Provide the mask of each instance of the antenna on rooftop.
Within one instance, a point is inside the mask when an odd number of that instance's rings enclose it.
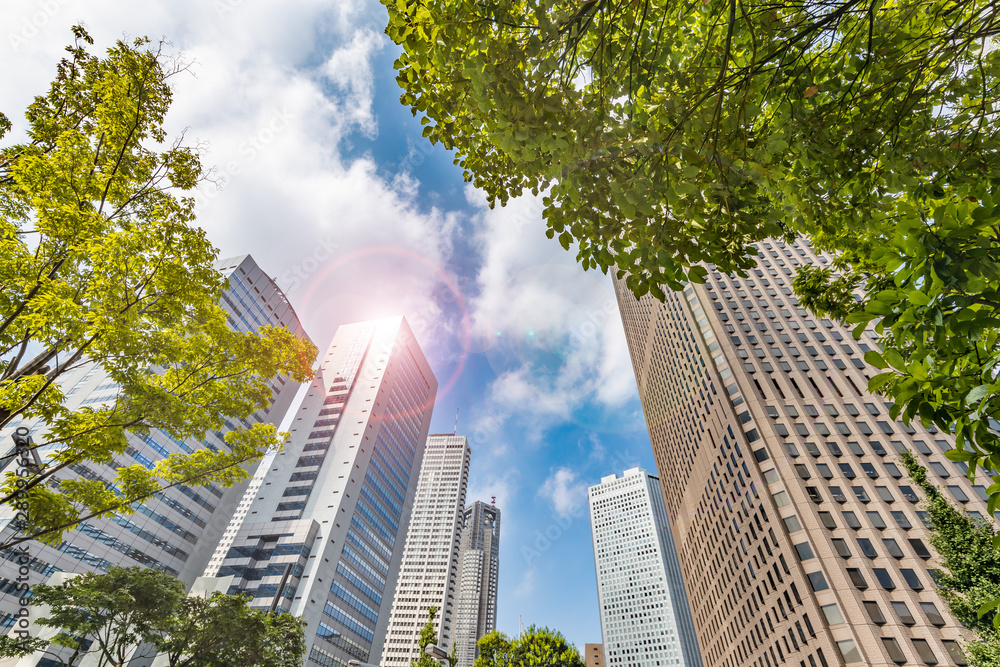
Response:
[[[496,496],[492,496],[491,499],[492,502],[491,503],[494,508],[495,508],[495,506]]]
[[[456,408],[456,414],[455,425],[453,435],[457,435],[458,418],[459,414],[459,408]]]

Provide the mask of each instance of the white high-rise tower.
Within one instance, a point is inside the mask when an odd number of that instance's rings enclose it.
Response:
[[[702,662],[670,528],[669,520],[658,478],[639,468],[632,468],[619,478],[612,474],[588,489],[605,658],[608,667],[649,667],[666,666],[701,667]]]
[[[433,605],[438,611],[435,619],[438,645],[448,649],[451,645],[454,597],[456,593],[460,536],[469,470],[470,450],[466,437],[446,434],[429,436],[425,449],[397,585],[381,660],[382,667],[408,667],[419,655],[418,643],[421,631],[427,620],[427,609]]]

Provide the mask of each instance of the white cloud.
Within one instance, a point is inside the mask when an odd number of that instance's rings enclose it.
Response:
[[[519,598],[524,598],[529,596],[534,592],[537,575],[537,568],[531,567],[523,572],[521,579],[514,591],[514,595]]]
[[[443,321],[433,295],[447,292],[449,254],[459,220],[453,213],[418,205],[415,185],[380,174],[372,157],[352,150],[353,136],[373,138],[378,134],[378,119],[372,104],[375,88],[372,61],[389,42],[379,31],[386,10],[377,2],[359,3],[352,0],[290,0],[279,4],[262,0],[154,0],[131,4],[105,0],[13,0],[0,8],[0,26],[10,26],[0,37],[0,59],[19,65],[0,70],[3,110],[16,125],[8,140],[24,136],[23,111],[33,96],[44,92],[71,37],[69,26],[82,20],[96,41],[92,52],[101,53],[121,36],[166,37],[190,68],[173,79],[174,102],[165,124],[171,137],[184,132],[187,142],[204,146],[203,165],[213,168],[217,187],[207,183],[199,192],[198,221],[223,256],[251,253],[264,270],[278,278],[316,344],[324,348],[339,323],[404,313],[431,356],[443,354],[444,344],[432,344],[454,334],[454,322]],[[52,10],[28,28],[43,5]]]
[[[556,514],[563,517],[578,515],[586,502],[587,496],[587,485],[577,479],[577,474],[569,468],[563,466],[553,471],[545,481],[537,494],[546,499],[551,503]]]
[[[490,389],[490,404],[508,418],[517,418],[530,425],[529,437],[539,440],[547,426],[571,420],[574,412],[589,403],[617,409],[636,396],[634,378],[611,280],[601,272],[584,272],[575,261],[575,251],[566,252],[557,242],[545,238],[541,198],[527,195],[512,201],[505,208],[487,209],[483,194],[470,188],[467,195],[469,202],[480,209],[475,221],[483,261],[477,277],[479,293],[471,303],[471,317],[476,335],[474,350],[485,350],[498,376]]]

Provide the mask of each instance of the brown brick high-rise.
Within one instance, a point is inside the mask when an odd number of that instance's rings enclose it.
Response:
[[[965,664],[959,649],[960,629],[936,594],[929,567],[933,563],[919,490],[905,476],[897,453],[905,448],[914,452],[952,499],[971,513],[985,513],[985,489],[966,480],[964,465],[950,462],[942,454],[954,444],[951,435],[890,420],[887,403],[866,391],[868,378],[877,372],[864,364],[863,353],[878,346],[872,330],[855,342],[849,329],[811,315],[799,306],[789,285],[798,265],[828,262],[801,239],[792,245],[773,241],[758,243],[758,266],[744,279],[710,271],[706,285],[691,285],[660,303],[648,296],[638,300],[617,280],[616,291],[703,660],[706,666],[743,667],[927,664]],[[608,657],[608,667],[628,667]]]

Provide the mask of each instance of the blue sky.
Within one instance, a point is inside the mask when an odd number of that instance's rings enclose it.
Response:
[[[441,384],[431,432],[450,432],[459,409],[459,433],[468,435],[473,449],[469,500],[496,498],[503,513],[498,629],[514,635],[521,620],[561,630],[577,646],[601,640],[585,489],[604,475],[635,465],[655,469],[609,277],[577,268],[572,255],[545,237],[539,201],[529,197],[490,211],[482,194],[466,186],[450,155],[421,139],[419,122],[399,102],[392,64],[397,52],[382,32],[386,13],[377,3],[330,0],[151,0],[123,3],[110,0],[6,0],[0,12],[0,108],[15,124],[13,140],[23,132],[23,111],[33,95],[44,92],[75,22],[85,22],[102,50],[122,35],[165,37],[188,68],[174,78],[175,103],[168,118],[169,133],[201,146],[214,180],[199,191],[198,220],[224,256],[250,253],[285,289],[313,340],[323,350],[339,324],[402,313],[414,328]]]

